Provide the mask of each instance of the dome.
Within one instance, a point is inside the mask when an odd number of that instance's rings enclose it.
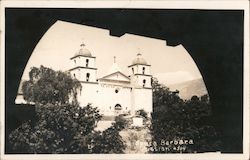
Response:
[[[138,55],[137,53],[137,58],[132,61],[132,65],[138,64],[147,65],[147,63],[145,59],[141,57],[143,56],[139,53]]]
[[[85,56],[92,56],[90,51],[89,50],[85,48],[81,48],[75,55],[76,56],[80,55]]]
[[[73,56],[80,56],[78,55],[85,56],[91,57],[92,56],[90,51],[86,48],[85,49],[85,44],[81,44],[80,46],[81,46],[80,50]]]

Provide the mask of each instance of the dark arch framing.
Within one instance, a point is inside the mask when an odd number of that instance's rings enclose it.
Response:
[[[109,29],[112,36],[120,36],[125,33],[129,33],[167,40],[168,45],[175,45],[182,44],[190,54],[199,68],[209,92],[213,108],[214,117],[213,122],[222,134],[223,145],[222,152],[227,152],[232,153],[242,152],[242,133],[243,125],[242,121],[243,99],[243,10],[153,10],[141,9],[34,9],[30,8],[28,9],[10,8],[6,10],[6,82],[6,123],[8,127],[7,133],[14,123],[11,120],[10,114],[11,108],[15,108],[14,101],[22,74],[28,60],[33,50],[40,39],[47,30],[52,25],[58,20],[63,20],[75,23]],[[17,48],[15,44],[19,44]]]

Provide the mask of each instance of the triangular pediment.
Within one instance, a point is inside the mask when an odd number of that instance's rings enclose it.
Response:
[[[124,74],[119,71],[114,73],[113,73],[105,76],[100,79],[103,80],[110,80],[121,81],[125,81],[129,82],[130,81],[129,77],[128,77]]]

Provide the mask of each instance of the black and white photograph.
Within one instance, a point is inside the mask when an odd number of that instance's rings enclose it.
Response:
[[[236,6],[234,1],[205,1],[188,3],[184,2],[163,1],[158,3],[138,1],[129,2],[123,1],[115,3],[108,2],[99,4],[88,1],[67,1],[55,3],[44,1],[31,3],[4,1],[1,4],[1,159],[137,159],[249,159],[249,22],[249,1],[241,1]]]

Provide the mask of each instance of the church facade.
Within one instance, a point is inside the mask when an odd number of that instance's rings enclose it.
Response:
[[[152,112],[152,85],[151,87],[152,76],[150,70],[150,66],[144,59],[141,54],[137,54],[137,56],[128,67],[128,75],[124,74],[118,66],[114,56],[114,62],[106,75],[100,78],[97,77],[98,68],[97,68],[95,63],[96,59],[85,46],[84,44],[81,44],[80,48],[74,56],[70,58],[71,67],[68,71],[74,79],[75,78],[80,81],[82,87],[81,92],[77,94],[77,98],[81,106],[85,106],[89,104],[99,109],[101,114],[109,116],[113,116],[121,114],[127,114],[134,115],[136,111],[141,109],[145,110],[148,114]],[[24,100],[21,89],[22,81],[19,86],[18,93],[15,102],[17,104],[24,104],[28,103]]]
[[[114,62],[106,76],[99,78],[97,76],[98,69],[95,63],[97,57],[92,56],[90,52],[85,46],[84,44],[81,44],[81,48],[74,56],[70,58],[72,68],[68,69],[72,77],[80,81],[82,86],[82,90],[78,94],[78,100],[81,106],[85,106],[89,104],[99,109],[101,114],[109,116],[123,114],[127,114],[134,115],[137,110],[143,109],[148,113],[152,113],[152,85],[151,87],[152,76],[150,70],[150,65],[143,59],[141,54],[137,54],[137,56],[128,67],[128,75],[125,75],[118,66],[114,56]]]

